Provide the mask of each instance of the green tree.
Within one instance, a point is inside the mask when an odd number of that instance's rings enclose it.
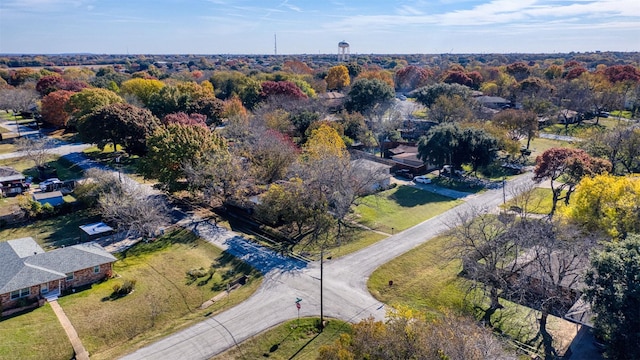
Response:
[[[482,129],[472,128],[461,128],[455,124],[450,123],[446,123],[434,127],[429,131],[427,135],[421,138],[418,143],[418,150],[419,158],[425,162],[440,167],[447,164],[451,165],[455,169],[460,169],[463,164],[471,164],[474,172],[480,167],[488,165],[494,160],[498,150],[498,143],[495,138]]]
[[[174,191],[184,187],[186,178],[185,167],[188,162],[195,163],[202,161],[206,157],[216,153],[227,153],[227,148],[225,140],[205,127],[174,124],[158,127],[152,136],[147,139],[148,152],[142,162],[141,169],[145,177],[158,179],[164,188],[170,191]]]
[[[469,98],[471,93],[468,87],[458,84],[451,84],[439,83],[433,85],[425,86],[414,90],[410,95],[416,98],[416,100],[425,106],[430,108],[436,101],[439,97],[444,95],[449,96],[458,95],[464,99]]]
[[[88,88],[72,95],[66,105],[66,111],[72,115],[74,121],[72,124],[73,125],[83,117],[98,109],[108,105],[125,102],[122,98],[115,93],[109,90],[100,88]]]
[[[348,94],[348,98],[345,104],[346,110],[353,112],[367,113],[377,108],[381,108],[385,109],[389,107],[395,95],[393,87],[381,80],[377,79],[369,79],[363,78],[355,81],[352,86]]]
[[[444,95],[437,98],[435,102],[429,110],[428,114],[430,120],[440,123],[451,122],[462,122],[471,120],[473,116],[473,112],[468,103],[460,95],[454,95],[450,96]]]
[[[592,269],[588,271],[586,278],[587,289],[586,294],[595,314],[595,326],[602,336],[606,345],[606,355],[613,359],[640,359],[640,310],[640,257],[640,236],[631,233],[626,239],[605,244],[605,249],[596,253],[591,262]]]
[[[92,143],[96,143],[100,149],[104,149],[104,146],[109,143],[113,144],[114,152],[116,151],[117,145],[122,145],[127,152],[131,154],[142,155],[146,152],[146,138],[152,134],[154,130],[159,124],[159,120],[152,115],[148,110],[140,108],[124,103],[115,103],[101,108],[82,118],[77,125],[79,135],[85,142]]]

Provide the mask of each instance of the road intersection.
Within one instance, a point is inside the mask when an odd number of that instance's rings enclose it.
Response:
[[[178,332],[124,357],[124,359],[207,359],[269,328],[296,317],[295,299],[303,298],[300,316],[318,316],[320,312],[320,264],[314,261],[306,266],[293,265],[286,261],[282,265],[269,268],[259,289],[249,299],[235,307],[211,317],[191,327]],[[444,232],[457,221],[459,214],[473,208],[488,211],[495,209],[504,200],[503,196],[511,197],[512,192],[494,189],[470,198],[466,203],[359,251],[334,260],[325,261],[323,277],[324,315],[330,317],[355,322],[371,317],[380,320],[384,319],[386,310],[384,305],[370,295],[366,285],[369,276],[378,267]],[[204,239],[223,247],[234,247],[233,242],[240,240],[235,236],[208,236],[207,231],[197,231]],[[509,181],[506,186],[516,188],[532,183],[531,174],[526,174]],[[244,259],[251,263],[251,257]]]

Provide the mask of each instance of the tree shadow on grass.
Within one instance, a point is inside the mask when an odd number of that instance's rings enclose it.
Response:
[[[400,206],[405,207],[413,207],[423,205],[430,203],[445,202],[451,201],[451,198],[436,194],[411,186],[401,186],[392,194],[388,196],[388,199],[395,202]]]
[[[182,229],[178,229],[170,232],[154,240],[145,242],[144,240],[118,254],[123,259],[129,256],[138,256],[156,252],[167,248],[174,244],[191,244],[196,247],[195,241],[197,241],[198,237],[190,231]]]

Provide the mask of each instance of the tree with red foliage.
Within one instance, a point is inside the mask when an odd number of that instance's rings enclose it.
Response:
[[[581,66],[577,66],[579,67],[575,67],[568,71],[564,78],[567,80],[572,80],[577,78],[588,70]]]
[[[182,112],[177,112],[179,113],[174,113],[166,115],[162,120],[162,124],[179,124],[186,125],[207,127],[206,122],[207,117],[204,115],[195,113],[189,114]]]
[[[425,86],[428,84],[430,78],[432,78],[434,74],[431,70],[413,65],[409,65],[398,70],[395,74],[395,81],[396,89],[400,91],[411,91],[420,87]]]
[[[473,84],[473,81],[465,72],[461,71],[449,71],[443,76],[442,82],[449,84],[453,84],[453,83],[467,86],[472,88]]]
[[[67,103],[74,92],[65,90],[59,90],[50,93],[41,100],[41,113],[43,121],[57,127],[66,127],[68,121],[70,117],[70,115],[65,109]]]
[[[571,195],[574,191],[576,186],[583,177],[596,175],[611,171],[612,167],[611,163],[607,160],[602,159],[589,156],[587,152],[581,149],[559,148],[552,148],[547,150],[536,158],[536,167],[534,171],[534,180],[539,181],[549,179],[552,192],[552,208],[548,216],[553,216],[556,210],[558,201],[563,200],[568,205]],[[561,194],[566,191],[564,196]],[[555,181],[562,181],[558,183]]]
[[[516,62],[509,65],[506,68],[507,73],[513,76],[517,81],[521,81],[528,77],[530,74],[530,69],[528,65],[523,62],[519,61],[521,62]]]
[[[261,85],[261,92],[260,94],[263,99],[266,99],[272,96],[279,96],[298,100],[302,99],[306,99],[307,97],[293,82],[287,81],[264,81]]]
[[[36,85],[36,90],[41,96],[45,96],[51,93],[62,89],[62,84],[67,81],[59,75],[48,75],[39,79]]]
[[[482,84],[484,80],[482,74],[477,71],[473,71],[466,74],[472,81],[472,83],[471,87],[474,89],[479,89]]]
[[[638,83],[640,83],[640,70],[630,65],[616,65],[607,68],[603,71],[608,80],[613,83],[628,81]]]

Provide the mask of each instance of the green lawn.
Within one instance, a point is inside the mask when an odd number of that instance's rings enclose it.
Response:
[[[359,217],[358,221],[368,227],[388,233],[397,232],[406,229],[441,213],[461,203],[463,201],[455,200],[410,186],[398,186],[398,187],[365,197],[355,209]]]
[[[536,156],[541,155],[545,151],[549,149],[554,147],[558,147],[575,148],[575,144],[571,142],[550,139],[540,138],[536,138],[531,141],[530,148],[532,152],[529,158],[535,161]],[[526,145],[526,140],[520,142],[524,145],[522,146]]]
[[[114,264],[114,271],[119,277],[95,285],[90,289],[60,298],[59,302],[71,320],[92,359],[113,359],[135,350],[207,317],[242,302],[256,290],[260,282],[260,275],[245,264],[187,231],[177,231],[149,244],[141,243],[120,256],[120,260]],[[227,283],[243,275],[249,275],[248,283],[206,309],[197,309],[203,302],[225,291]],[[125,280],[136,280],[135,290],[124,297],[114,300],[109,299],[114,285],[120,284]],[[201,269],[213,269],[213,277],[207,275],[192,281],[187,275],[188,270]]]
[[[0,229],[0,241],[4,241],[24,237],[33,237],[44,249],[59,247],[63,245],[72,245],[76,243],[80,240],[80,233],[79,226],[95,222],[100,221],[100,217],[87,210],[83,210],[43,220],[41,220],[8,226]]]
[[[29,312],[5,319],[0,321],[0,359],[5,360],[13,359],[34,360],[61,360],[71,359],[74,353],[73,349],[62,327],[50,306],[46,305]]]
[[[280,360],[294,359],[299,360],[316,360],[320,346],[333,344],[342,334],[351,332],[350,324],[337,320],[328,320],[323,332],[319,334],[316,325],[320,318],[303,318],[298,321],[294,320],[286,322],[254,337],[227,351],[212,358],[212,360],[258,359],[265,358]]]
[[[402,305],[427,313],[437,313],[446,311],[463,312],[481,317],[483,313],[473,305],[486,309],[485,299],[480,296],[474,296],[468,293],[468,287],[465,280],[458,275],[462,268],[461,261],[452,257],[446,248],[451,241],[447,236],[440,236],[398,257],[374,271],[370,277],[367,284],[372,295],[382,302],[393,306]],[[520,342],[539,345],[539,339],[534,340],[538,327],[537,318],[539,314],[531,309],[500,299],[504,308],[496,312],[491,319],[497,330]],[[568,322],[550,316],[549,329],[553,332],[566,333]],[[557,348],[565,347],[569,344],[558,336]],[[389,287],[389,280],[393,280],[393,285]]]
[[[552,191],[548,188],[534,188],[530,194],[522,194],[507,202],[505,208],[509,209],[513,206],[519,207],[524,211],[528,213],[546,215],[550,213],[552,206]]]
[[[47,164],[49,166],[56,169],[58,178],[62,180],[75,179],[81,178],[83,174],[83,170],[79,167],[71,162],[57,155],[51,155]],[[21,158],[15,158],[0,160],[0,166],[10,166],[21,172],[27,176],[38,177],[38,173],[33,161],[26,158],[25,156]]]

